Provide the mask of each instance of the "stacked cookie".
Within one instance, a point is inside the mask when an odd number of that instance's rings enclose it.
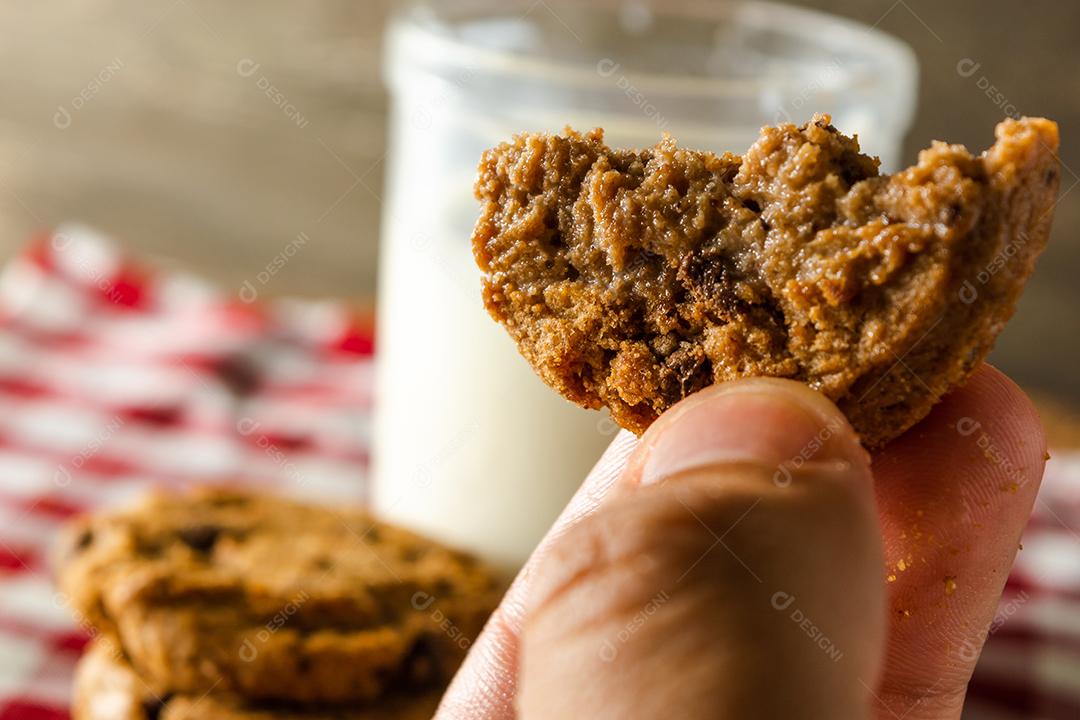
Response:
[[[179,720],[183,718],[430,718],[444,687],[500,596],[497,575],[470,557],[396,527],[380,523],[362,510],[327,508],[234,491],[203,489],[180,495],[154,494],[130,509],[88,518],[72,526],[60,546],[60,586],[79,619],[96,635],[77,672],[74,720]]]

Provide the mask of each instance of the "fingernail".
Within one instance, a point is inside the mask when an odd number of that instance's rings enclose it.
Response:
[[[707,389],[689,398],[655,423],[642,438],[646,455],[640,479],[641,484],[651,484],[680,473],[722,464],[749,463],[772,470],[778,484],[790,483],[793,471],[810,463],[833,463],[838,465],[869,464],[869,457],[841,412],[823,396],[800,383],[788,380],[755,378],[727,383]]]

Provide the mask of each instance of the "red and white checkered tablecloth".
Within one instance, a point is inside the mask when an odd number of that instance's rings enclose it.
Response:
[[[1052,452],[1032,517],[1022,539],[1022,548],[1012,570],[969,689],[964,718],[970,720],[1080,720],[1080,452]]]
[[[243,481],[301,496],[364,499],[372,384],[372,336],[341,303],[278,301],[262,305],[244,303],[246,293],[226,294],[187,274],[150,272],[127,261],[108,240],[83,227],[67,227],[37,238],[0,272],[0,720],[66,720],[73,666],[87,639],[51,583],[47,557],[56,529],[75,513],[124,500],[151,485]],[[973,684],[966,718],[1080,718],[1080,455],[1052,458],[1043,490]]]
[[[127,262],[111,243],[86,228],[68,227],[38,238],[0,272],[0,720],[66,719],[72,668],[86,639],[50,582],[47,554],[56,529],[74,513],[124,500],[151,485],[243,481],[297,495],[362,499],[368,462],[372,339],[342,304],[286,301],[257,305],[226,294],[187,274],[154,274]]]

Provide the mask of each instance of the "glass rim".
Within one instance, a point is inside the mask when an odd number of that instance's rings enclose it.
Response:
[[[854,88],[867,85],[898,90],[892,83],[899,79],[911,87],[902,89],[912,95],[918,66],[913,50],[901,40],[872,26],[821,11],[762,0],[739,0],[734,3],[691,5],[687,10],[705,7],[712,13],[708,20],[728,18],[751,27],[788,28],[784,32],[802,39],[829,37],[829,44],[814,41],[823,48],[836,47],[845,54],[856,54],[870,61],[872,66],[860,69],[843,68],[844,80],[837,89]],[[545,56],[483,46],[444,32],[439,25],[420,16],[417,3],[411,3],[393,17],[388,33],[387,54],[391,60],[405,59],[408,65],[419,66],[429,62],[452,68],[537,79],[547,83],[586,89],[610,87],[610,74],[598,69],[601,62],[617,62],[611,58],[602,58],[595,64],[567,64]],[[736,78],[636,70],[632,72],[635,87],[641,91],[663,95],[727,97],[760,95],[762,79],[754,77]],[[768,78],[772,85],[801,91],[806,85],[806,76],[793,73]],[[799,65],[799,61],[776,57],[778,67]],[[678,15],[666,7],[655,11],[659,15]]]

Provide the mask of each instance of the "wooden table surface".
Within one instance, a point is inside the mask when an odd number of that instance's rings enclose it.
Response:
[[[387,102],[379,77],[380,35],[393,1],[309,0],[303,4],[284,0],[56,0],[0,3],[0,257],[11,253],[33,229],[81,218],[116,235],[137,251],[179,262],[237,289],[301,232],[310,240],[266,287],[274,294],[331,295],[369,298],[373,295]],[[1080,225],[1080,193],[1071,190],[1080,169],[1080,95],[1075,80],[1080,62],[1080,3],[1030,0],[1021,7],[1003,0],[805,0],[805,4],[845,14],[900,36],[916,49],[922,64],[922,93],[918,116],[907,142],[908,159],[935,137],[983,148],[990,143],[992,127],[1009,110],[1051,116],[1062,124],[1066,171],[1053,242],[993,358],[1023,383],[1064,401],[1080,401],[1080,376],[1075,371],[1080,343],[1080,247],[1074,238]],[[977,74],[965,78],[956,68],[966,58],[980,64]],[[268,82],[281,92],[271,98],[259,86]]]

